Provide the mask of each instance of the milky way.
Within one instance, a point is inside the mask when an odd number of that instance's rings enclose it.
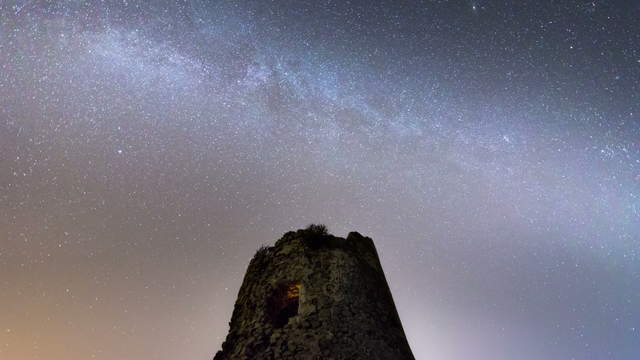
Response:
[[[637,359],[640,355],[640,1],[203,1],[4,1],[0,6],[0,359],[208,359],[220,348],[247,263],[259,245],[273,243],[283,232],[323,222],[338,236],[357,230],[375,240],[407,335],[417,359]]]

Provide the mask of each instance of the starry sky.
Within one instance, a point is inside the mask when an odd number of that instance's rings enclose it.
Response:
[[[464,0],[245,0],[116,0],[0,0],[0,358],[8,360],[63,359],[75,360],[210,359],[222,344],[246,266],[257,248],[310,223],[325,223],[335,236],[357,231],[374,238],[406,333],[417,359],[632,360],[640,359],[640,1]]]

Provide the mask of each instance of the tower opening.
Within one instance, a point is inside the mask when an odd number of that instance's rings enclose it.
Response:
[[[275,289],[272,295],[267,301],[268,311],[268,315],[275,328],[280,328],[286,325],[291,317],[298,315],[301,284],[297,283],[285,283],[287,284],[282,284]]]

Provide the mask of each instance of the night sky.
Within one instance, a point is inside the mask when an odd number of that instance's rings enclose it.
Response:
[[[246,266],[257,248],[310,223],[325,223],[337,237],[355,230],[375,240],[402,322],[417,360],[572,360],[640,360],[640,1],[325,0],[169,1],[0,0],[0,358],[4,360],[49,360],[210,359],[221,346]]]

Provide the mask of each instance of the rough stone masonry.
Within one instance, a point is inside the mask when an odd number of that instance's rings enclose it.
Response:
[[[365,359],[369,360],[386,359],[406,360],[414,359],[404,333],[372,239],[363,236],[356,232],[349,233],[346,239],[329,235],[323,225],[311,225],[309,228],[287,233],[272,246],[261,248],[250,262],[234,308],[229,331],[221,350],[215,355],[214,360],[264,359]]]

